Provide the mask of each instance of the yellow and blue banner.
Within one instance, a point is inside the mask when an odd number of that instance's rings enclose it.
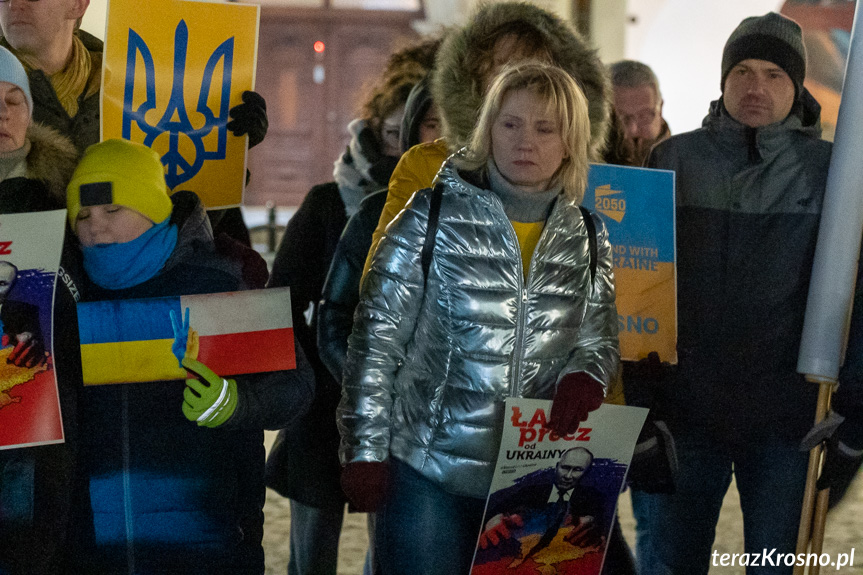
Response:
[[[583,205],[600,214],[607,228],[613,251],[621,358],[625,360],[639,360],[652,351],[657,351],[662,360],[677,363],[677,317],[674,172],[594,163],[590,169]]]
[[[110,0],[108,9],[101,99],[101,139],[122,138],[145,144],[158,152],[166,169],[166,179],[171,190],[187,189],[197,193],[207,208],[238,206],[242,203],[246,172],[246,137],[233,136],[226,128],[230,108],[242,103],[241,92],[254,89],[260,6],[179,0]]]
[[[78,304],[79,328],[84,385],[92,385],[186,379],[186,373],[172,350],[176,335],[171,317],[183,318],[188,308],[190,328],[197,333],[198,346],[197,359],[217,374],[223,376],[293,369],[296,365],[289,288],[273,289],[161,298],[91,302]]]

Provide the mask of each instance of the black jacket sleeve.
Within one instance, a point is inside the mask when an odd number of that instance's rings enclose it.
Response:
[[[261,429],[276,430],[289,426],[308,412],[314,393],[314,375],[311,367],[301,346],[295,341],[296,368],[291,370],[236,376],[238,398],[236,410],[229,420],[221,427],[225,429]]]
[[[289,286],[291,290],[291,306],[295,338],[305,352],[314,370],[324,369],[320,362],[316,340],[315,317],[308,323],[305,314],[306,310],[317,307],[332,254],[347,221],[344,206],[335,183],[313,187],[289,222],[275,257],[268,287],[280,287]]]
[[[352,330],[354,310],[359,302],[359,291],[363,268],[372,240],[372,235],[379,219],[386,199],[386,189],[371,195],[362,201],[358,211],[349,221],[337,246],[321,298],[317,328],[317,343],[321,360],[337,381],[341,381],[348,345],[347,341]]]

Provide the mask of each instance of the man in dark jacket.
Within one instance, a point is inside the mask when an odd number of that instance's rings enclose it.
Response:
[[[803,86],[806,61],[800,26],[777,13],[744,19],[728,39],[722,58],[721,98],[713,103],[701,129],[673,137],[654,147],[646,166],[676,171],[678,271],[679,363],[674,384],[665,386],[655,416],[667,422],[676,441],[679,469],[675,479],[675,494],[649,495],[652,560],[642,563],[642,573],[707,574],[716,522],[733,470],[743,510],[746,553],[794,553],[808,457],[798,446],[813,418],[817,389],[795,371],[831,145],[820,139],[820,107]],[[791,567],[778,566],[746,572],[791,573]]]
[[[89,4],[89,0],[49,0],[44,2],[4,3],[0,7],[0,25],[3,31],[2,45],[10,49],[24,65],[30,82],[34,106],[33,119],[54,128],[71,138],[80,151],[99,140],[99,96],[101,81],[102,41],[77,28]]]

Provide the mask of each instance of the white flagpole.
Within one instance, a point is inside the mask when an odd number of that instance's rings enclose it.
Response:
[[[863,224],[863,171],[859,168],[863,151],[863,37],[858,37],[863,31],[863,12],[857,2],[837,124],[821,216],[797,368],[810,381],[820,386],[815,422],[821,421],[826,415],[831,394],[836,383],[842,363],[855,287]],[[797,553],[820,553],[827,511],[828,489],[816,494],[816,483],[821,460],[822,448],[819,444],[811,451],[797,544]],[[795,566],[794,575],[801,575],[804,568]],[[816,575],[819,568],[809,570],[811,575]]]

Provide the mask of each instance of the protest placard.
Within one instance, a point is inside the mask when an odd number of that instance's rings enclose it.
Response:
[[[63,442],[64,438],[55,367],[52,334],[63,326],[53,326],[54,291],[60,264],[66,215],[65,210],[43,212],[0,215],[0,322],[2,329],[0,340],[0,449],[6,449]]]
[[[600,575],[618,499],[638,436],[647,414],[647,409],[605,404],[589,416],[572,435],[560,437],[546,427],[552,402],[547,400],[508,398],[506,402],[504,427],[501,444],[472,568],[471,575],[495,575],[525,573],[572,575]]]
[[[172,348],[178,335],[174,324],[189,315],[189,327],[197,336],[198,346],[195,358],[221,376],[284,370],[296,368],[289,287],[271,289],[146,299],[116,300],[82,303],[78,305],[79,328],[84,385],[143,382],[184,379],[186,374]]]
[[[674,172],[593,163],[590,168],[588,184],[582,204],[600,215],[607,228],[613,252],[620,347],[622,360],[640,360],[652,351],[658,352],[661,360],[677,363],[677,319]]]
[[[197,193],[207,208],[227,207],[241,205],[246,175],[246,137],[234,137],[226,128],[230,108],[241,103],[242,91],[254,89],[260,6],[185,0],[147,0],[145,9],[139,0],[111,0],[108,11],[104,54],[101,113],[101,139],[122,138],[145,144],[159,153],[166,168],[166,181],[172,190],[187,189]]]

